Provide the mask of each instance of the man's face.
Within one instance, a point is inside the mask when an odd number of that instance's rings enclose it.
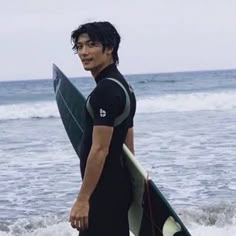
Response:
[[[109,64],[111,63],[112,57],[112,49],[105,48],[107,49],[103,50],[103,45],[99,42],[95,42],[91,41],[88,35],[89,34],[81,34],[79,38],[78,37],[77,47],[77,51],[82,63],[85,70],[88,70],[92,72],[99,72]]]

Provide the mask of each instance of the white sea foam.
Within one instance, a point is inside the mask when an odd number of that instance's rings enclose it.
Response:
[[[186,225],[192,236],[222,236],[226,234],[231,236],[236,235],[236,215],[235,208],[230,204],[223,203],[218,205],[214,205],[197,209],[195,208],[182,209],[181,212],[178,212],[184,223]],[[14,235],[23,236],[49,236],[53,235],[64,236],[73,236],[78,235],[78,231],[71,228],[71,227],[68,221],[68,213],[63,213],[57,216],[50,214],[46,216],[37,216],[29,218],[18,219],[17,221],[10,225],[2,225],[0,221],[0,236],[16,236]],[[133,236],[132,232],[130,235]]]
[[[210,93],[198,92],[200,93],[180,94],[172,94],[159,96],[147,97],[143,97],[137,98],[137,113],[144,113],[167,112],[197,111],[204,110],[227,110],[236,109],[236,92],[226,92]],[[2,105],[0,107],[0,120],[25,119],[38,118],[42,118],[59,117],[59,115],[57,107],[56,102],[52,101],[42,102],[22,103],[18,104]]]
[[[196,225],[192,227],[191,231],[191,235],[194,236],[223,236],[225,235],[232,236],[236,235],[236,225],[229,225],[224,227],[208,226],[200,225]]]
[[[173,112],[191,111],[208,110],[225,110],[236,109],[236,92],[225,92],[211,93],[197,92],[199,93],[181,94],[173,94],[165,95],[157,97],[147,97],[143,99],[138,101],[137,111],[141,113],[145,113],[166,112],[170,111]]]
[[[0,232],[0,236],[49,236],[53,235],[62,236],[76,236],[78,235],[78,231],[74,229],[70,226],[69,222],[63,222],[51,223],[47,224],[44,222],[38,222],[38,225],[32,224],[33,223],[26,220],[19,220],[16,222],[8,228],[7,232],[1,231]]]
[[[78,235],[78,231],[72,228],[71,227],[69,223],[65,221],[45,224],[45,222],[41,222],[38,226],[34,225],[32,225],[26,220],[18,220],[18,221],[9,227],[5,227],[8,229],[6,231],[1,229],[0,230],[0,236],[49,236],[53,235],[62,236],[74,236]],[[236,235],[236,225],[225,225],[224,227],[220,227],[213,225],[214,226],[210,226],[195,224],[193,224],[189,227],[188,227],[192,236],[220,236],[227,235],[231,236]],[[132,232],[129,236],[133,236]]]
[[[59,117],[59,113],[57,107],[56,102],[48,101],[50,102],[44,102],[24,103],[16,104],[4,105],[0,106],[0,120],[6,120],[21,119],[42,118]]]

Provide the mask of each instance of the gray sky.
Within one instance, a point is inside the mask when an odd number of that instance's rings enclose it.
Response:
[[[91,0],[87,1],[74,0],[0,0],[0,80],[37,79],[51,77],[52,63],[56,64],[69,76],[79,76],[90,75],[84,71],[77,56],[71,51],[70,34],[79,24],[89,21],[109,20],[116,26],[121,35],[122,39],[119,53],[120,59],[119,69],[125,74],[180,71],[236,68],[236,0]]]

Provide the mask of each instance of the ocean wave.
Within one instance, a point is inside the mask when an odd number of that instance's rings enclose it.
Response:
[[[223,202],[216,205],[209,205],[209,206],[191,210],[184,211],[183,216],[187,224],[192,236],[205,236],[205,235],[209,236],[236,235],[236,210],[235,205],[228,203]]]
[[[199,92],[195,93],[189,93],[171,94],[159,96],[151,97],[145,97],[138,101],[137,108],[137,112],[142,113],[170,112],[198,111],[206,110],[227,110],[236,109],[236,92],[220,92],[210,93]]]
[[[229,92],[207,93],[200,92],[198,93],[189,93],[171,94],[158,96],[146,97],[137,97],[137,113],[145,113],[168,112],[198,111],[205,110],[229,110],[236,109],[236,92]],[[39,102],[23,103],[16,104],[4,105],[0,105],[0,121],[6,120],[21,119],[35,119],[54,118],[58,118],[59,114],[57,106],[55,101],[43,101]]]
[[[187,208],[187,210],[180,210],[179,215],[180,213],[181,219],[183,216],[183,220],[189,224],[208,226],[208,227],[212,226],[221,227],[225,227],[229,225],[235,225],[236,223],[236,208],[232,203],[228,202],[219,202],[221,203],[214,204],[210,204],[207,206],[200,207],[196,208]]]
[[[218,203],[217,205],[213,205],[208,207],[204,207],[196,209],[186,208],[178,213],[183,221],[190,232],[192,236],[221,236],[226,233],[229,235],[236,235],[236,213],[235,208],[229,203]],[[68,213],[63,213],[57,216],[56,215],[38,216],[27,218],[19,219],[12,223],[8,221],[6,223],[0,222],[0,236],[46,236],[50,235],[65,236],[73,236],[78,235],[78,231],[71,228],[71,227],[68,221]]]
[[[141,84],[145,84],[149,83],[147,84],[154,83],[160,83],[158,84],[162,83],[166,83],[167,84],[172,83],[170,84],[174,83],[178,82],[177,81],[173,79],[158,80],[154,79],[146,79],[144,80],[139,81],[136,83]]]
[[[59,114],[56,102],[48,101],[47,102],[43,101],[45,102],[40,102],[24,103],[16,104],[4,105],[0,106],[0,121],[8,120],[25,119],[37,119],[52,118],[59,117]]]
[[[71,228],[68,221],[66,221],[66,217],[62,217],[65,219],[61,219],[61,217],[53,216],[47,216],[43,217],[39,216],[37,217],[32,217],[27,219],[25,218],[19,219],[13,223],[0,223],[0,236],[46,236],[50,235],[65,236],[73,236],[78,235],[78,231]]]

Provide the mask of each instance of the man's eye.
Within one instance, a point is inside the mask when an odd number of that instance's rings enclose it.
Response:
[[[96,45],[96,43],[91,41],[89,42],[88,42],[87,46],[91,48],[91,47],[95,47]]]
[[[83,46],[81,44],[77,44],[76,46],[77,50],[83,49],[82,48]]]

